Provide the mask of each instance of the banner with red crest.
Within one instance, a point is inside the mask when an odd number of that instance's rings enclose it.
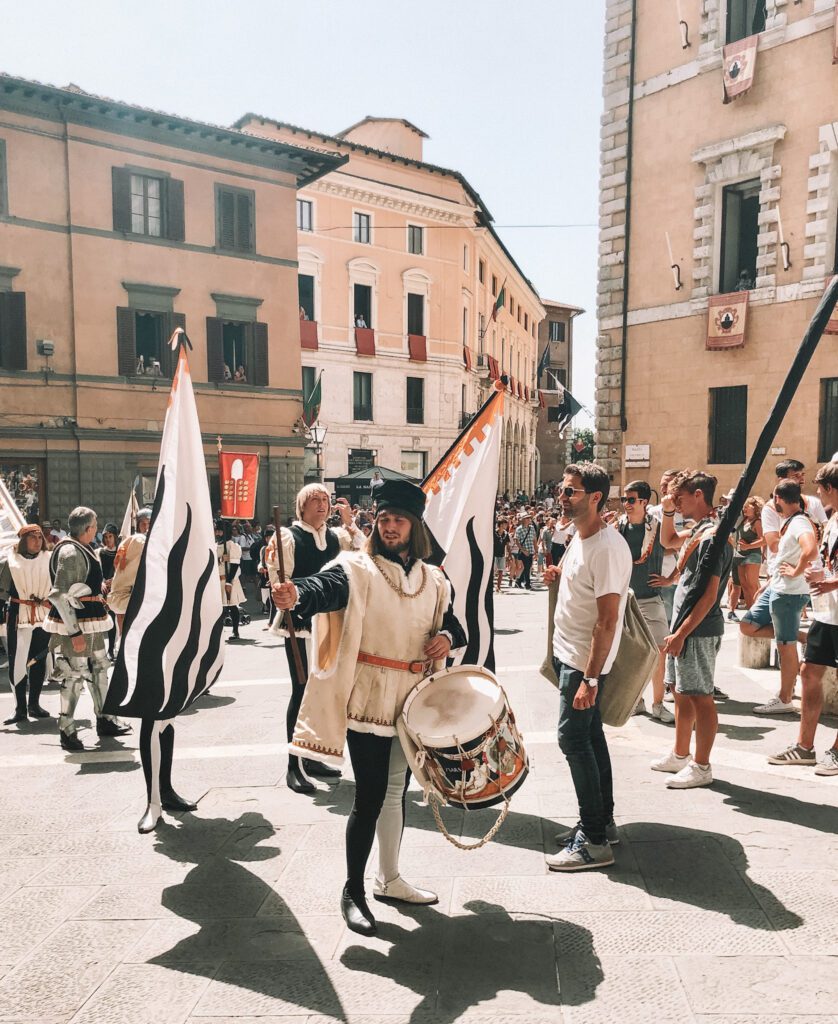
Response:
[[[723,73],[724,103],[728,103],[747,92],[753,85],[757,58],[759,35],[755,34],[730,44],[723,48]]]
[[[219,442],[218,450],[221,509],[220,513],[222,518],[252,520],[255,516],[255,507],[260,459],[259,454],[223,451]]]
[[[706,349],[725,349],[743,346],[744,342],[750,291],[741,291],[734,293],[712,296],[709,301]]]

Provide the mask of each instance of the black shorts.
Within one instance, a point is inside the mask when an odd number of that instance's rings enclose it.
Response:
[[[804,661],[815,665],[838,668],[838,625],[829,624],[814,620],[809,630],[804,657]]]

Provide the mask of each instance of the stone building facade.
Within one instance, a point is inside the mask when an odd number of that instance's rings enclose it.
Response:
[[[597,458],[607,465],[615,485],[638,472],[655,479],[668,466],[708,467],[726,488],[737,481],[818,301],[836,266],[836,222],[838,218],[838,66],[833,65],[835,1],[819,0],[797,4],[781,0],[681,0],[679,8],[669,0],[608,0],[605,25],[604,102],[601,131],[600,234],[596,399]],[[788,412],[756,487],[763,494],[771,487],[774,461],[795,456],[812,468],[838,448],[838,356],[835,336],[825,335]],[[707,346],[711,299],[746,292],[748,304],[743,344],[720,351]],[[752,87],[730,103],[723,103],[724,47],[751,34],[758,36]]]
[[[559,481],[567,464],[574,460],[570,449],[570,438],[573,426],[580,425],[576,421],[565,431],[559,431],[559,425],[548,410],[558,407],[560,396],[554,393],[561,387],[573,392],[573,339],[575,319],[585,312],[582,308],[548,299],[543,299],[546,315],[539,327],[538,348],[540,360],[546,345],[548,353],[544,371],[538,385],[543,389],[546,408],[538,420],[537,443],[540,456],[540,473],[542,482]]]
[[[193,346],[190,359],[210,476],[217,492],[215,437],[222,434],[227,447],[261,454],[259,516],[266,517],[275,502],[289,512],[303,477],[304,440],[293,429],[301,408],[295,205],[298,188],[340,165],[342,158],[94,96],[74,87],[61,89],[2,75],[0,87],[0,472],[30,516],[61,520],[79,502],[94,506],[102,519],[121,520],[133,482],[140,477],[145,500],[152,496],[172,364],[166,342],[174,327],[184,326]]]
[[[504,372],[512,378],[506,409],[500,490],[532,492],[537,482],[536,426],[539,409],[534,385],[538,329],[546,313],[537,292],[493,228],[491,213],[461,173],[425,162],[423,154],[424,132],[404,119],[369,117],[336,135],[327,135],[250,113],[235,124],[251,135],[342,157],[347,163],[299,191],[297,209],[303,387],[308,391],[322,372],[322,400],[319,421],[327,430],[320,468],[327,482],[357,469],[378,464],[421,479],[448,449],[463,424],[487,398],[495,376]],[[505,301],[493,321],[492,310],[502,289]]]

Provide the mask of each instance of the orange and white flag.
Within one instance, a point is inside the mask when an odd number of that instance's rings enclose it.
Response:
[[[755,34],[730,44],[723,48],[723,69],[724,103],[728,103],[747,92],[753,84],[754,80],[758,48],[759,35]]]
[[[750,291],[741,291],[734,293],[712,296],[709,301],[706,349],[724,349],[743,346],[744,342]]]
[[[497,381],[494,392],[461,433],[447,453],[421,484],[427,496],[424,520],[439,549],[436,560],[442,566],[452,585],[454,610],[467,635],[467,646],[456,661],[462,664],[482,665],[494,670],[493,558],[495,502],[498,488],[504,405],[504,382]]]

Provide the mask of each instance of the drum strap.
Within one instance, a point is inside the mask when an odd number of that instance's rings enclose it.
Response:
[[[430,661],[416,661],[406,662],[395,660],[385,658],[365,652],[359,651],[357,658],[358,663],[365,664],[422,675],[428,672],[432,664]]]

